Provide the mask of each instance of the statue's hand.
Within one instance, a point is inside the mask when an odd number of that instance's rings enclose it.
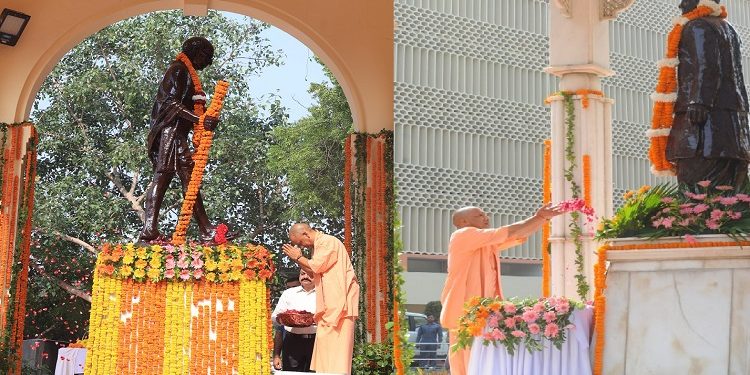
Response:
[[[219,121],[219,118],[210,116],[206,116],[204,120],[204,127],[205,129],[210,131],[214,131],[218,125]]]
[[[708,116],[708,111],[706,107],[702,105],[696,104],[690,104],[687,109],[687,116],[692,125],[699,126],[703,125],[706,121]]]

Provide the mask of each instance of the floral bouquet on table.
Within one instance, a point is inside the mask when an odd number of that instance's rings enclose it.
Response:
[[[731,186],[713,186],[710,181],[700,181],[695,191],[681,190],[674,184],[666,184],[651,188],[645,185],[637,192],[628,192],[622,197],[626,200],[613,218],[603,220],[600,224],[596,237],[600,239],[635,236],[640,237],[657,238],[667,236],[684,236],[688,242],[696,241],[692,235],[703,234],[725,234],[736,240],[743,240],[750,231],[750,190],[737,191]]]
[[[476,297],[465,305],[465,312],[459,321],[458,337],[457,344],[452,350],[457,350],[470,347],[476,337],[482,337],[484,345],[503,345],[511,356],[523,341],[528,352],[543,350],[542,338],[546,338],[559,349],[566,340],[566,330],[574,328],[570,321],[572,311],[576,308],[583,308],[583,303],[557,297],[501,300],[497,298],[484,298]]]
[[[278,322],[285,326],[292,327],[308,327],[314,324],[314,315],[310,312],[302,310],[287,310],[283,312],[278,314],[277,318]]]

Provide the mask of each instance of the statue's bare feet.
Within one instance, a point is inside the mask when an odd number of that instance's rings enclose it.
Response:
[[[157,231],[157,232],[153,233],[147,232],[142,232],[137,242],[138,245],[146,245],[154,243],[164,243],[169,241],[169,239]]]

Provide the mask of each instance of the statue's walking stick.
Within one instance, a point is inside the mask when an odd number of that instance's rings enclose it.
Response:
[[[203,125],[205,116],[218,117],[223,104],[223,100],[226,95],[229,83],[225,81],[218,81],[216,85],[213,98],[210,105],[204,114],[200,116],[199,121],[196,127],[196,133],[202,133],[193,135],[194,139],[199,139],[195,154],[193,158],[194,164],[187,190],[185,194],[178,221],[171,241],[174,246],[184,245],[186,238],[186,234],[193,212],[195,201],[201,185],[204,170],[207,164],[209,151],[212,141],[213,132],[205,129]]]

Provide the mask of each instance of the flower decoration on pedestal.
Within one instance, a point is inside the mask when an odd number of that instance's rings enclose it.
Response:
[[[743,240],[750,229],[750,188],[737,192],[730,186],[713,186],[710,181],[700,181],[695,190],[681,189],[671,184],[662,185],[652,188],[645,186],[636,192],[629,192],[624,195],[625,202],[612,219],[601,220],[596,237],[600,239],[624,237],[641,237],[656,238],[668,236],[683,236],[689,241],[694,235],[705,234],[725,234],[737,240]]]
[[[459,320],[458,341],[453,350],[457,350],[470,347],[476,337],[481,337],[484,345],[503,345],[512,356],[522,343],[529,352],[543,350],[543,339],[550,340],[559,350],[566,339],[567,330],[574,327],[571,323],[571,315],[574,309],[584,307],[583,303],[563,298],[556,297],[533,299],[512,299],[504,301],[497,298],[484,298],[476,297],[465,305],[465,313]]]

